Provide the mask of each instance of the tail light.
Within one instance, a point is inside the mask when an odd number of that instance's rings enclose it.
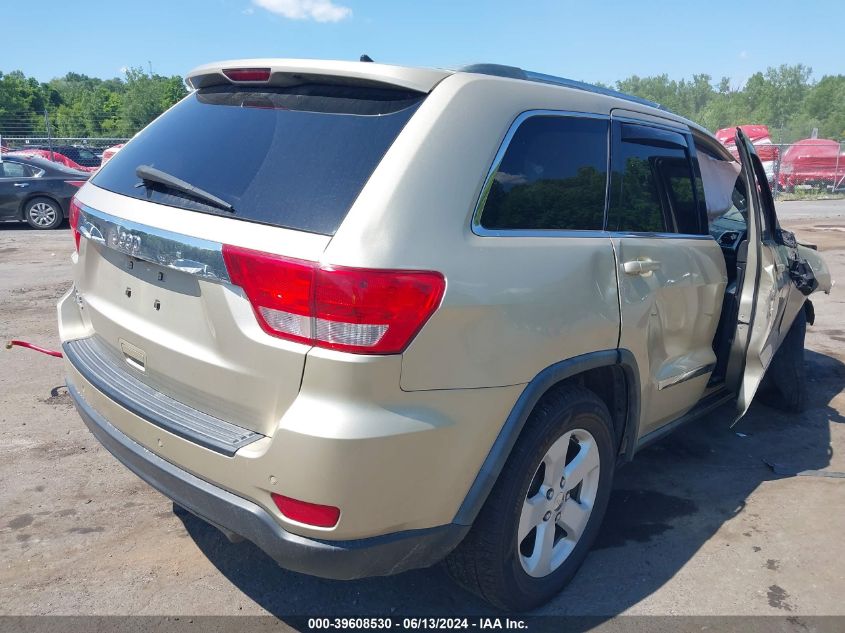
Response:
[[[224,244],[223,254],[231,280],[243,289],[250,301],[262,329],[271,335],[324,348],[360,354],[395,354],[403,351],[438,307],[445,290],[445,279],[439,272],[348,268],[321,266],[317,263],[278,256]]]
[[[78,188],[85,184],[88,181],[82,180],[66,180],[65,183],[73,186]]]
[[[77,252],[78,251],[80,242],[80,235],[78,227],[80,219],[80,209],[75,197],[73,197],[70,202],[69,207],[69,222],[72,232]]]
[[[340,509],[333,506],[322,505],[303,501],[283,496],[276,493],[271,493],[272,499],[283,515],[292,520],[317,527],[333,527],[337,524],[340,514]]]

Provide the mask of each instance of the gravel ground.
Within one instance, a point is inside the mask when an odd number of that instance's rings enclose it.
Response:
[[[730,430],[731,409],[721,409],[640,454],[635,462],[619,472],[604,530],[595,548],[571,586],[539,613],[608,616],[619,614],[697,614],[805,616],[845,614],[845,544],[845,478],[776,475],[763,461],[776,462],[789,471],[845,472],[845,305],[836,288],[831,296],[815,296],[816,325],[808,329],[809,408],[802,416],[787,416],[756,402],[741,425]],[[219,532],[193,517],[174,512],[172,504],[117,463],[90,435],[69,402],[59,360],[18,349],[0,352],[0,606],[0,614],[133,614],[183,616],[270,613],[283,620],[305,615],[489,614],[482,602],[453,585],[439,567],[388,578],[343,583],[316,579],[282,570],[249,543],[229,544]],[[0,224],[0,339],[21,338],[56,348],[55,302],[69,286],[68,257],[73,245],[68,230],[40,233],[24,226]],[[786,202],[779,207],[782,223],[823,250],[836,279],[845,279],[845,201]]]

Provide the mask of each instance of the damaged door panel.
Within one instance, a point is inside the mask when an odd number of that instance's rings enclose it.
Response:
[[[618,263],[618,278],[622,326],[619,347],[632,351],[638,358],[641,410],[640,433],[644,436],[659,429],[687,412],[703,395],[717,360],[712,345],[727,280],[724,260],[719,245],[705,232],[706,218],[697,185],[698,173],[697,160],[689,131],[613,115],[612,120],[611,162],[612,166],[608,219]]]

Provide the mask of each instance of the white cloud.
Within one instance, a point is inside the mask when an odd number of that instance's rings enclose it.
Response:
[[[739,58],[745,60],[743,59],[747,59],[749,55],[747,51],[746,50],[742,50],[739,54]]]
[[[289,19],[300,20],[306,20],[311,19],[318,22],[338,22],[351,16],[352,10],[348,7],[336,4],[331,0],[253,0],[253,4]]]
[[[505,186],[514,186],[520,184],[524,184],[528,182],[528,180],[524,174],[511,174],[500,171],[495,174],[494,180]]]

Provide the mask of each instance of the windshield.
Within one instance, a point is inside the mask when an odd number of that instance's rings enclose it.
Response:
[[[241,86],[213,86],[191,94],[145,129],[110,160],[92,180],[95,185],[123,195],[192,210],[207,211],[209,206],[164,188],[138,186],[137,168],[143,164],[164,172],[225,201],[235,209],[234,218],[328,235],[334,234],[379,162],[423,99],[422,93],[388,89],[342,86],[307,85],[290,88],[249,88]]]

